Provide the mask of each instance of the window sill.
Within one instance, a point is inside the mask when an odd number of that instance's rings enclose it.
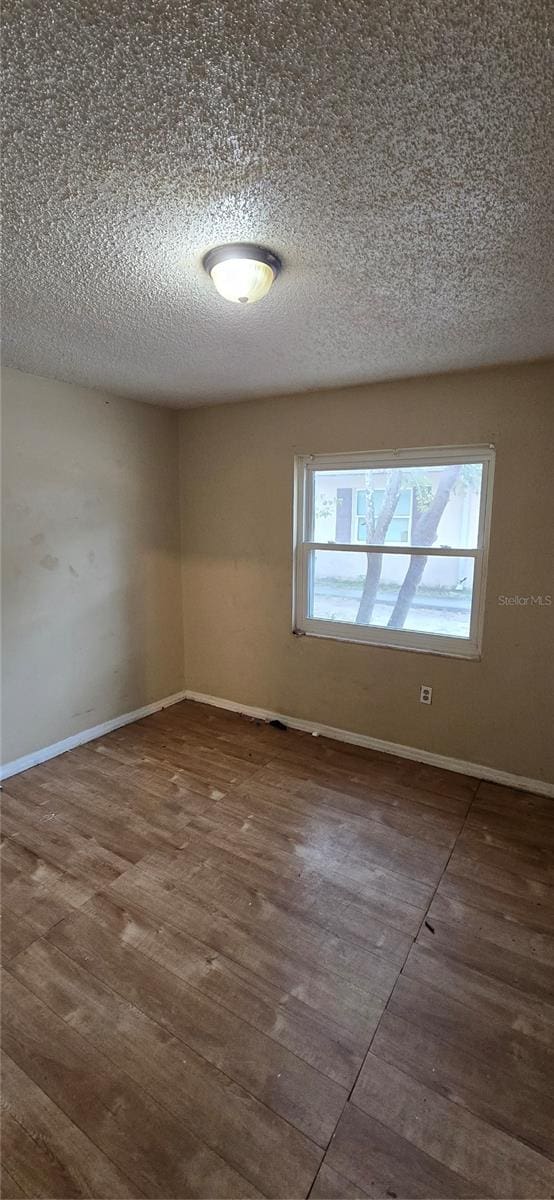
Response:
[[[416,645],[402,642],[383,641],[376,638],[358,637],[351,635],[305,630],[294,628],[291,632],[294,637],[307,637],[322,640],[328,640],[369,647],[407,652],[459,659],[469,661],[481,661],[482,657],[481,651],[473,646],[458,650],[453,648],[435,647],[428,645]]]

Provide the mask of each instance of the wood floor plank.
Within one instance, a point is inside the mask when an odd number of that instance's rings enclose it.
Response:
[[[167,924],[160,928],[159,923],[151,921],[136,905],[128,905],[116,893],[95,895],[83,910],[110,930],[125,944],[131,944],[158,964],[205,993],[246,1022],[288,1049],[319,1071],[346,1088],[351,1087],[359,1069],[366,1046],[354,1043],[344,1030],[318,1018],[317,1014],[299,1001],[201,942]]]
[[[267,863],[261,864],[211,844],[197,834],[188,832],[178,854],[166,858],[167,863],[203,863],[225,876],[237,879],[256,893],[261,893],[297,912],[308,915],[310,919],[341,936],[364,945],[369,949],[378,949],[394,961],[403,962],[421,922],[424,909],[405,905],[391,897],[383,896],[383,889],[377,890],[373,902],[361,899],[357,894],[321,878],[316,872],[291,872],[286,874]]]
[[[545,884],[509,869],[503,869],[488,864],[465,852],[458,843],[455,847],[447,867],[444,878],[453,878],[474,881],[480,885],[506,895],[521,898],[544,906],[548,909],[554,908],[554,887]]]
[[[203,811],[208,803],[223,796],[224,790],[204,778],[177,768],[169,761],[159,760],[125,748],[109,739],[78,748],[81,763],[89,769],[112,780],[122,781],[125,787],[137,791],[137,800],[145,806],[145,813],[151,811],[153,798],[157,798],[162,812],[166,815],[176,813],[179,818],[185,806],[189,811]]]
[[[169,766],[180,782],[190,781],[193,786],[206,789],[217,788],[225,791],[253,774],[258,768],[258,764],[228,756],[212,747],[207,751],[196,745],[164,746],[160,739],[151,737],[147,730],[143,733],[131,725],[110,734],[109,744],[137,754],[136,770],[142,775],[144,765],[160,767]]]
[[[85,781],[74,772],[61,780],[54,777],[43,783],[35,792],[35,801],[38,807],[47,810],[86,837],[92,837],[109,851],[129,862],[137,861],[156,846],[179,846],[183,838],[189,814],[184,811],[180,820],[172,820],[170,830],[159,821],[159,814],[149,814],[147,819],[137,810],[136,789],[132,789],[130,801],[121,795],[122,787],[112,788],[107,796],[105,787]]]
[[[7,1055],[2,1054],[2,1109],[10,1120],[11,1136],[4,1148],[5,1161],[23,1191],[32,1196],[61,1196],[135,1197],[138,1189]],[[14,1121],[20,1130],[14,1130]]]
[[[387,933],[389,947],[394,944],[402,957],[406,944],[417,933],[433,891],[379,868],[364,871],[364,885],[361,890],[356,880],[351,886],[332,877],[332,865],[328,862],[322,871],[300,866],[284,857],[274,859],[245,855],[240,845],[230,846],[215,839],[206,837],[189,827],[180,849],[192,854],[202,855],[205,861],[211,861],[219,870],[241,878],[255,887],[269,889],[271,894],[297,905],[302,912],[308,910],[331,927],[340,921],[348,906],[359,905],[364,915],[358,923],[357,940],[382,946],[384,937],[383,926],[397,930],[405,936],[400,940]],[[371,928],[376,923],[375,934]]]
[[[66,787],[65,795],[60,795],[60,785],[54,786],[49,785],[41,789],[37,806],[37,816],[41,816],[43,811],[63,822],[64,828],[74,830],[81,836],[95,838],[99,845],[118,856],[128,864],[137,861],[151,850],[153,844],[164,844],[157,838],[154,828],[146,838],[142,830],[129,827],[122,816],[115,818],[106,811],[102,812],[98,797],[93,793],[85,793],[82,806],[75,798],[76,787]]]
[[[432,922],[423,923],[416,944],[437,951],[512,987],[518,988],[529,994],[544,998],[550,1003],[554,997],[554,968],[542,963],[526,954],[519,954],[484,938],[475,935],[473,928],[466,929],[463,924],[453,925],[434,915]]]
[[[475,797],[474,812],[483,811],[494,812],[504,815],[508,813],[519,820],[526,821],[528,817],[542,817],[554,822],[554,803],[552,797],[543,796],[484,781],[480,781]]]
[[[496,872],[494,880],[489,883],[481,882],[474,877],[468,878],[460,877],[455,866],[447,870],[439,885],[438,895],[500,917],[506,920],[536,931],[551,934],[554,929],[554,888],[539,884],[535,881],[520,880],[520,887],[512,883],[512,877],[506,872]],[[525,889],[521,885],[526,883],[529,886]]]
[[[393,962],[376,947],[370,950],[339,936],[312,919],[310,911],[300,914],[284,901],[275,902],[262,890],[252,888],[237,876],[231,877],[204,863],[191,865],[186,856],[153,855],[140,864],[135,876],[148,868],[163,883],[168,882],[173,893],[182,894],[215,906],[219,910],[257,930],[269,941],[277,945],[287,946],[293,944],[305,959],[320,965],[336,974],[344,976],[363,986],[374,986],[377,994],[388,993],[396,978],[398,959]]]
[[[36,930],[22,918],[18,917],[6,907],[2,913],[1,924],[1,951],[2,963],[6,963],[34,940],[38,936]]]
[[[512,1073],[506,1065],[475,1052],[478,1048],[467,1037],[461,1036],[451,1041],[441,1038],[440,1019],[434,1031],[427,1023],[418,1025],[418,1009],[405,1001],[403,1019],[396,1014],[401,1010],[399,1005],[384,1014],[372,1044],[372,1053],[480,1117],[550,1157],[554,1158],[554,1108],[546,1102],[544,1095],[520,1083],[515,1087]]]
[[[74,909],[79,907],[94,894],[95,886],[60,870],[47,863],[42,862],[33,875],[21,874],[5,887],[2,888],[2,904],[5,915],[13,920],[23,919],[37,935],[42,933],[56,923]],[[37,850],[41,839],[35,833]],[[46,854],[48,847],[41,847]]]
[[[380,754],[362,758],[341,751],[325,749],[324,743],[320,743],[309,755],[306,744],[293,750],[278,748],[269,765],[269,770],[274,765],[283,776],[299,779],[303,777],[323,787],[362,799],[369,789],[375,788],[384,795],[393,795],[427,805],[440,811],[463,817],[467,811],[476,787],[477,781],[439,771],[435,776],[418,773],[418,764]]]
[[[369,1052],[352,1095],[353,1104],[453,1172],[468,1180],[478,1194],[492,1195],[506,1200],[520,1196],[551,1197],[554,1184],[554,1166],[547,1158],[419,1082],[411,1076],[386,1063]]]
[[[47,935],[59,948],[130,1002],[134,1004],[188,1046],[221,1070],[319,1145],[327,1145],[346,1098],[346,1089],[318,1072],[276,1042],[262,1034],[210,998],[133,948],[124,945],[103,926],[86,914],[78,914],[59,923]]]
[[[411,949],[404,967],[403,977],[418,980],[464,1004],[467,1008],[477,1010],[485,1019],[503,1024],[517,1032],[542,1042],[547,1047],[554,1050],[554,1004],[498,981],[483,972],[457,962],[433,949],[417,945]]]
[[[380,1200],[394,1196],[407,1200],[452,1200],[459,1197],[485,1197],[491,1195],[489,1191],[475,1186],[393,1129],[349,1102],[342,1115],[325,1159],[325,1165],[347,1178],[367,1196]]]
[[[316,786],[308,781],[291,780],[291,788],[272,786],[269,771],[261,770],[249,779],[226,793],[225,803],[229,805],[241,798],[247,805],[250,799],[255,806],[263,805],[269,813],[282,807],[305,817],[315,817],[355,837],[367,831],[366,821],[377,821],[408,836],[434,844],[451,846],[462,826],[463,818],[449,815],[423,805],[412,799],[408,801],[392,795],[386,800],[381,793],[368,787],[363,798],[349,797],[342,792],[320,787],[311,795]]]
[[[182,731],[182,723],[171,726],[166,719],[153,722],[147,720],[123,727],[113,733],[113,742],[123,746],[134,746],[144,750],[148,756],[180,766],[199,768],[201,773],[210,772],[215,768],[220,769],[236,784],[239,775],[246,777],[254,773],[268,762],[267,749],[256,750],[251,746],[245,749],[238,740],[225,743],[212,738],[203,731],[203,736],[196,733],[194,737],[188,737]]]
[[[304,1196],[322,1157],[323,1152],[195,1052],[167,1033],[161,1026],[110,989],[51,944],[41,940],[29,954],[22,955],[12,967],[17,977],[115,1068],[130,1076],[138,1087],[169,1111],[183,1129],[200,1138],[242,1177],[228,1176],[229,1183],[243,1194],[253,1194],[256,1188],[268,1196]],[[168,1138],[173,1128],[170,1120],[168,1127]],[[249,1189],[243,1179],[256,1186]]]
[[[554,847],[554,823],[550,817],[533,816],[528,812],[523,819],[512,812],[500,812],[481,807],[478,800],[467,817],[467,830],[475,830],[481,835],[508,840],[524,850],[544,850],[552,854]]]
[[[418,1024],[437,1031],[444,1040],[460,1045],[460,1039],[470,1039],[473,1050],[489,1063],[491,1071],[498,1067],[505,1069],[512,1079],[514,1087],[530,1087],[550,1097],[554,1096],[554,1077],[552,1069],[553,1051],[543,1043],[512,1027],[507,1023],[492,1019],[477,1007],[471,1007],[434,987],[403,974],[399,978],[388,1005],[388,1012],[404,1017],[409,1010],[416,1014]]]
[[[338,976],[306,961],[294,948],[276,947],[249,928],[236,921],[232,921],[213,908],[166,888],[148,872],[142,871],[139,878],[132,872],[128,872],[109,891],[131,903],[147,908],[161,920],[188,932],[214,950],[224,954],[251,972],[284,991],[351,1033],[356,1040],[368,1044],[390,991],[389,982],[378,991],[379,981],[373,980],[372,991],[367,985],[362,989],[344,976]]]
[[[423,763],[419,763],[409,760],[403,760],[405,765],[401,777],[412,785],[445,796],[458,798],[469,805],[477,790],[480,781],[474,777],[466,775],[460,772],[454,772]]]
[[[266,746],[271,762],[276,761],[279,771],[288,763],[294,769],[307,768],[315,779],[317,771],[329,774],[334,770],[342,785],[350,777],[367,782],[375,779],[381,787],[386,782],[399,789],[404,788],[408,797],[416,788],[430,799],[428,803],[447,806],[450,799],[467,808],[480,782],[475,778],[414,762],[401,757],[323,738],[314,741],[310,735],[297,730],[277,731],[261,721],[246,720],[239,714],[214,709],[197,702],[186,701],[151,718],[187,737],[197,731],[204,737],[208,729],[212,740],[229,742],[237,739],[258,748]]]
[[[359,828],[356,834],[347,831],[347,837],[341,837],[322,814],[319,821],[320,837],[313,837],[313,823],[302,816],[296,817],[288,810],[271,813],[258,807],[254,812],[251,804],[239,804],[236,798],[231,809],[229,799],[225,797],[220,801],[214,802],[208,819],[243,834],[250,828],[259,836],[290,853],[291,840],[294,844],[295,855],[316,866],[326,857],[332,857],[339,862],[352,859],[379,864],[422,883],[436,884],[449,856],[451,843],[446,846],[437,846],[390,829],[381,822],[367,820],[363,833]],[[196,827],[194,818],[190,826]]]
[[[500,832],[487,830],[478,825],[464,826],[459,838],[457,847],[474,858],[489,866],[512,872],[523,876],[527,879],[535,880],[552,886],[554,882],[554,857],[550,848],[532,845],[516,844],[511,836],[502,836]]]
[[[0,1164],[0,1196],[5,1200],[19,1200],[20,1197],[25,1197],[29,1194],[24,1192],[20,1185],[11,1176],[3,1164]],[[39,1181],[39,1188],[43,1182]]]
[[[324,880],[370,901],[378,895],[390,896],[413,908],[419,909],[421,918],[433,895],[434,887],[391,869],[382,863],[356,859],[346,854],[336,861],[332,856],[319,853],[314,862],[294,852],[295,843],[289,839],[269,839],[267,831],[254,829],[252,825],[228,820],[224,822],[213,820],[213,809],[206,814],[188,825],[186,836],[196,833],[212,845],[258,863],[267,864],[275,870],[280,870],[288,876],[296,877],[307,872],[312,875],[316,873]]]
[[[428,912],[428,924],[433,925],[435,919],[441,919],[450,925],[462,927],[466,932],[471,932],[477,937],[491,942],[508,951],[516,953],[550,966],[554,966],[554,937],[507,919],[502,915],[494,914],[453,897],[439,889]]]
[[[71,875],[99,888],[110,883],[128,867],[128,862],[99,845],[93,838],[83,836],[65,826],[51,811],[37,811],[37,807],[14,795],[4,786],[2,805],[2,828],[7,835],[14,837],[26,847],[65,872],[67,865],[71,863]]]
[[[216,822],[222,816],[234,818],[236,823],[254,822],[256,829],[266,833],[268,840],[276,837],[293,839],[297,850],[305,844],[306,834],[313,840],[313,847],[338,862],[347,857],[370,862],[375,855],[394,870],[423,881],[437,882],[454,844],[455,834],[449,831],[441,840],[425,836],[425,831],[414,832],[418,823],[413,822],[413,831],[396,829],[383,820],[354,816],[348,820],[326,808],[303,804],[304,811],[256,798],[255,780],[245,798],[236,790],[230,791],[213,806],[208,816]]]
[[[60,768],[57,760],[42,765],[34,770],[42,772],[38,781],[30,780],[27,774],[17,777],[17,781],[24,779],[26,792],[31,800],[36,782],[40,782],[40,790],[75,797],[93,797],[99,811],[125,818],[134,830],[146,826],[153,832],[152,846],[156,837],[171,844],[179,844],[178,839],[191,814],[199,815],[210,806],[210,798],[200,796],[174,784],[166,786],[160,774],[156,789],[143,787],[136,779],[132,779],[126,765],[115,766],[113,758],[108,759],[93,749],[96,742],[73,751],[70,760]]]
[[[110,1061],[26,989],[17,978],[5,972],[3,978],[3,1044],[10,1057],[97,1146],[146,1196],[203,1197],[208,1186],[215,1197],[258,1196],[257,1190],[197,1139],[130,1079],[125,1072],[115,1070]]]
[[[32,1196],[69,1197],[81,1194],[68,1174],[66,1166],[56,1161],[53,1157],[49,1147],[44,1147],[34,1140],[28,1132],[12,1118],[9,1112],[2,1112],[2,1151],[5,1161],[9,1166],[18,1187],[21,1180],[26,1184],[27,1192],[21,1190],[20,1194]]]
[[[367,762],[357,757],[354,762],[350,759],[350,772],[340,778],[334,777],[332,786],[315,778],[307,762],[302,763],[300,767],[287,763],[284,770],[280,757],[275,758],[256,775],[256,780],[262,780],[275,789],[304,794],[310,800],[364,815],[366,799],[398,808],[402,811],[409,812],[412,805],[426,822],[431,822],[434,814],[443,814],[463,822],[470,801],[432,792],[400,781],[406,770],[405,762],[393,771],[389,768],[383,768],[381,760],[374,758]],[[352,769],[356,772],[354,785],[352,787]]]
[[[173,753],[174,748],[193,745],[201,753],[220,751],[228,758],[252,764],[258,769],[268,763],[273,754],[263,736],[263,726],[240,718],[233,732],[223,726],[222,722],[210,723],[204,714],[194,714],[190,711],[195,705],[183,703],[175,712],[167,710],[154,714],[153,718],[137,724],[135,728],[148,731],[152,738],[165,746]]]
[[[417,903],[416,897],[425,897],[426,903],[448,859],[448,850],[432,850],[410,847],[408,839],[396,834],[391,835],[376,823],[375,837],[370,852],[355,854],[344,848],[338,848],[335,856],[332,847],[314,839],[309,827],[298,838],[293,830],[281,829],[256,816],[246,821],[215,804],[206,816],[192,818],[189,826],[190,830],[199,832],[215,844],[265,860],[316,870],[323,876],[364,894],[363,886],[366,880],[371,888],[378,872],[381,878],[397,879],[396,893],[405,896],[408,902]]]
[[[9,1156],[2,1179],[6,1196],[127,1195],[205,1200],[265,1196],[283,1200],[379,1197],[389,1200],[493,1196],[525,1200],[554,1195],[554,846],[553,802],[379,752],[334,742],[186,701],[13,777],[5,786],[1,854],[4,919],[4,1019],[9,1085],[4,1098]]]
[[[369,1194],[363,1191],[360,1187],[352,1184],[344,1177],[324,1163],[319,1170],[309,1195],[311,1200],[363,1200]]]

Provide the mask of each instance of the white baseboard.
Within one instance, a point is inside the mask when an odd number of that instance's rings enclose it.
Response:
[[[487,766],[456,759],[419,748],[411,747],[261,708],[189,690],[184,690],[80,732],[49,746],[0,766],[0,780],[6,779],[117,729],[186,699],[229,710],[265,721],[278,719],[292,728],[431,765],[514,788],[554,798],[554,785],[544,781],[524,777]]]
[[[91,728],[81,731],[45,748],[36,751],[5,764],[0,767],[0,780],[3,780],[73,749],[78,746],[103,736],[113,730],[141,719],[160,710],[184,700],[187,694],[184,690],[154,702],[134,711],[118,716]]]
[[[524,777],[487,766],[464,761],[415,747],[411,747],[275,712],[225,699],[188,690],[184,693],[187,699],[236,712],[265,721],[277,719],[292,728],[420,762],[480,779],[554,798],[554,785],[544,781]]]

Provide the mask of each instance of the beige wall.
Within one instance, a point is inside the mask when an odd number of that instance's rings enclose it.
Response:
[[[183,662],[177,464],[177,413],[9,370],[3,374],[3,568],[2,575],[3,675],[2,682],[3,720],[2,761],[7,762],[183,688]]]
[[[180,424],[186,686],[192,690],[344,728],[539,779],[554,780],[551,728],[554,607],[501,606],[498,595],[553,595],[553,484],[554,367],[536,365],[383,384],[175,413],[8,370],[3,377],[3,675],[3,761],[9,761],[179,690],[184,687],[176,430]],[[295,453],[484,442],[496,444],[497,457],[483,658],[477,663],[291,635],[292,466]],[[417,702],[420,683],[434,686],[432,707]]]
[[[552,684],[554,608],[500,606],[498,595],[553,594],[553,491],[554,367],[541,364],[373,385],[335,391],[190,410],[181,414],[181,479],[184,564],[183,568],[187,688],[539,779],[554,780]],[[293,455],[301,453],[494,442],[497,454],[483,656],[479,663],[403,651],[291,636],[291,549]],[[419,704],[420,683],[434,686],[432,707]]]

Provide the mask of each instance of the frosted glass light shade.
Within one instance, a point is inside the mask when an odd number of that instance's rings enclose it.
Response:
[[[272,270],[267,264],[248,259],[230,259],[217,264],[212,268],[211,275],[212,280],[218,292],[227,300],[238,303],[252,303],[262,298],[269,291],[274,279]]]
[[[208,253],[203,263],[220,295],[231,302],[243,304],[252,304],[267,294],[279,270],[280,264],[276,256],[263,248],[245,244],[238,244],[216,248]]]

